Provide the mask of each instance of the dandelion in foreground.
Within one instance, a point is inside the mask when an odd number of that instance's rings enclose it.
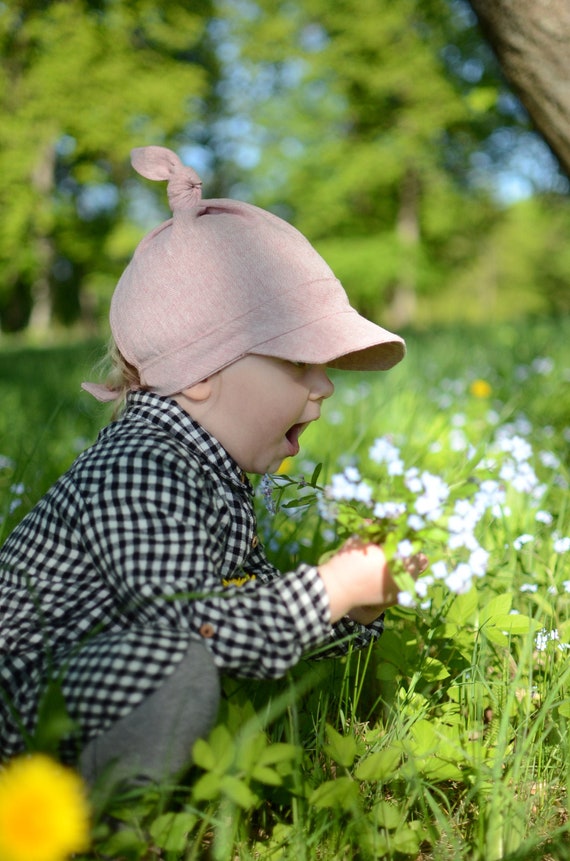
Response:
[[[84,785],[78,774],[42,754],[14,758],[0,773],[0,858],[4,861],[63,861],[73,853],[87,851],[89,847],[89,808]]]

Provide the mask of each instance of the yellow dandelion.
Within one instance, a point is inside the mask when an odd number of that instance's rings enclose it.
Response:
[[[43,754],[34,754],[13,759],[0,773],[0,861],[64,861],[70,854],[87,850],[89,846],[89,807],[85,787],[79,775]]]
[[[276,473],[278,475],[285,475],[290,473],[293,466],[293,462],[292,458],[286,458],[280,465]]]
[[[471,384],[469,388],[470,392],[474,397],[482,399],[487,398],[491,395],[492,389],[490,385],[486,380],[480,379],[475,379]]]

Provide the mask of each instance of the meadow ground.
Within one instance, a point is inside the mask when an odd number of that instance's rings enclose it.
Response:
[[[491,861],[569,858],[570,578],[569,448],[570,438],[570,321],[540,320],[494,327],[409,333],[407,359],[389,374],[335,374],[336,395],[325,406],[322,419],[302,437],[302,453],[258,491],[258,514],[268,553],[282,571],[319,557],[355,532],[387,542],[394,562],[421,546],[433,563],[416,588],[402,577],[400,604],[386,615],[386,633],[374,647],[333,660],[305,661],[286,679],[274,683],[224,680],[225,698],[217,728],[194,751],[194,765],[181,785],[106,797],[93,793],[92,849],[79,857],[194,859],[419,859]],[[99,356],[100,345],[93,343],[46,349],[7,346],[0,354],[0,534],[5,535],[109,419],[109,410],[78,390]],[[120,830],[110,828],[108,814],[125,823]]]

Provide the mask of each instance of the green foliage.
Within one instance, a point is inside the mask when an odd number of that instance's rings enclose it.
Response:
[[[560,463],[554,470],[538,457],[533,462],[546,489],[541,505],[553,518],[549,525],[535,520],[536,506],[528,495],[509,492],[509,511],[485,521],[481,540],[492,554],[493,566],[467,593],[456,595],[440,587],[427,607],[413,611],[397,606],[387,613],[385,633],[376,646],[340,659],[301,663],[285,680],[272,682],[224,681],[224,706],[211,736],[196,743],[192,768],[174,785],[95,795],[94,854],[131,860],[161,856],[167,861],[258,859],[425,859],[429,861],[531,861],[564,856],[568,838],[570,678],[567,649],[570,639],[569,554],[553,551],[553,540],[569,534],[567,435],[570,421],[566,391],[568,322],[546,320],[537,324],[409,335],[407,360],[387,375],[335,375],[337,391],[318,424],[303,435],[303,453],[289,465],[299,471],[284,474],[276,515],[264,514],[261,495],[258,515],[272,557],[284,571],[331,548],[339,538],[319,516],[316,500],[333,475],[359,460],[363,474],[367,450],[376,438],[390,436],[407,462],[443,475],[458,495],[473,472],[474,454],[449,444],[459,429],[483,452],[499,427],[511,435],[522,432],[537,454],[556,454]],[[0,438],[0,454],[9,453],[14,465],[2,473],[3,510],[20,500],[9,522],[21,517],[45,489],[45,480],[62,467],[64,449],[71,461],[78,420],[90,441],[107,415],[103,408],[86,409],[77,387],[93,357],[94,345],[71,348],[0,353],[0,395],[12,398],[10,416]],[[44,705],[42,744],[50,748],[64,716],[55,689]],[[14,491],[15,475],[22,475],[26,492]],[[44,457],[32,456],[33,469],[25,460],[38,446]],[[530,533],[534,540],[518,545],[516,538]]]
[[[208,77],[215,69],[205,32],[211,4],[189,9],[185,3],[169,3],[164,8],[146,2],[122,3],[93,3],[80,0],[35,5],[13,1],[0,9],[0,170],[3,178],[0,188],[0,269],[1,273],[0,308],[4,328],[22,328],[32,307],[56,308],[64,321],[95,313],[100,299],[107,299],[117,272],[113,236],[119,216],[124,217],[129,199],[125,183],[129,149],[142,144],[171,140],[199,116],[198,99],[207,93]],[[133,244],[120,252],[119,266],[132,251]]]
[[[168,3],[59,0],[45,4],[12,2],[0,8],[0,330],[45,332],[53,323],[99,331],[115,282],[145,228],[155,225],[167,212],[164,188],[134,180],[127,158],[131,146],[170,144],[203,173],[206,196],[243,196],[290,218],[324,252],[360,309],[395,326],[414,320],[503,318],[514,313],[568,310],[567,244],[568,208],[565,195],[535,196],[527,208],[504,209],[497,202],[494,184],[497,171],[507,169],[528,128],[464,4],[452,0],[391,0],[287,1]],[[533,156],[514,164],[523,173]]]

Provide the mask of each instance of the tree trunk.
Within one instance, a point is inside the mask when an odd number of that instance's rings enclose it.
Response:
[[[32,298],[32,305],[28,327],[31,331],[43,335],[49,331],[52,318],[52,299],[49,276],[54,254],[53,242],[50,236],[44,234],[42,226],[33,225],[35,236],[30,237],[30,241],[34,243],[36,257],[39,263],[37,275],[32,286],[31,294]],[[55,150],[51,143],[42,150],[32,177],[32,183],[40,201],[40,207],[51,207],[51,196],[54,188]]]
[[[483,33],[496,54],[505,76],[525,107],[536,127],[560,162],[561,167],[570,177],[570,0],[469,0],[477,16]]]
[[[402,255],[398,282],[395,286],[392,300],[389,310],[391,325],[395,328],[401,328],[414,322],[417,309],[417,261],[420,239],[419,208],[419,180],[414,170],[408,169],[402,179],[400,187],[400,199],[396,227],[396,231],[402,251]]]

